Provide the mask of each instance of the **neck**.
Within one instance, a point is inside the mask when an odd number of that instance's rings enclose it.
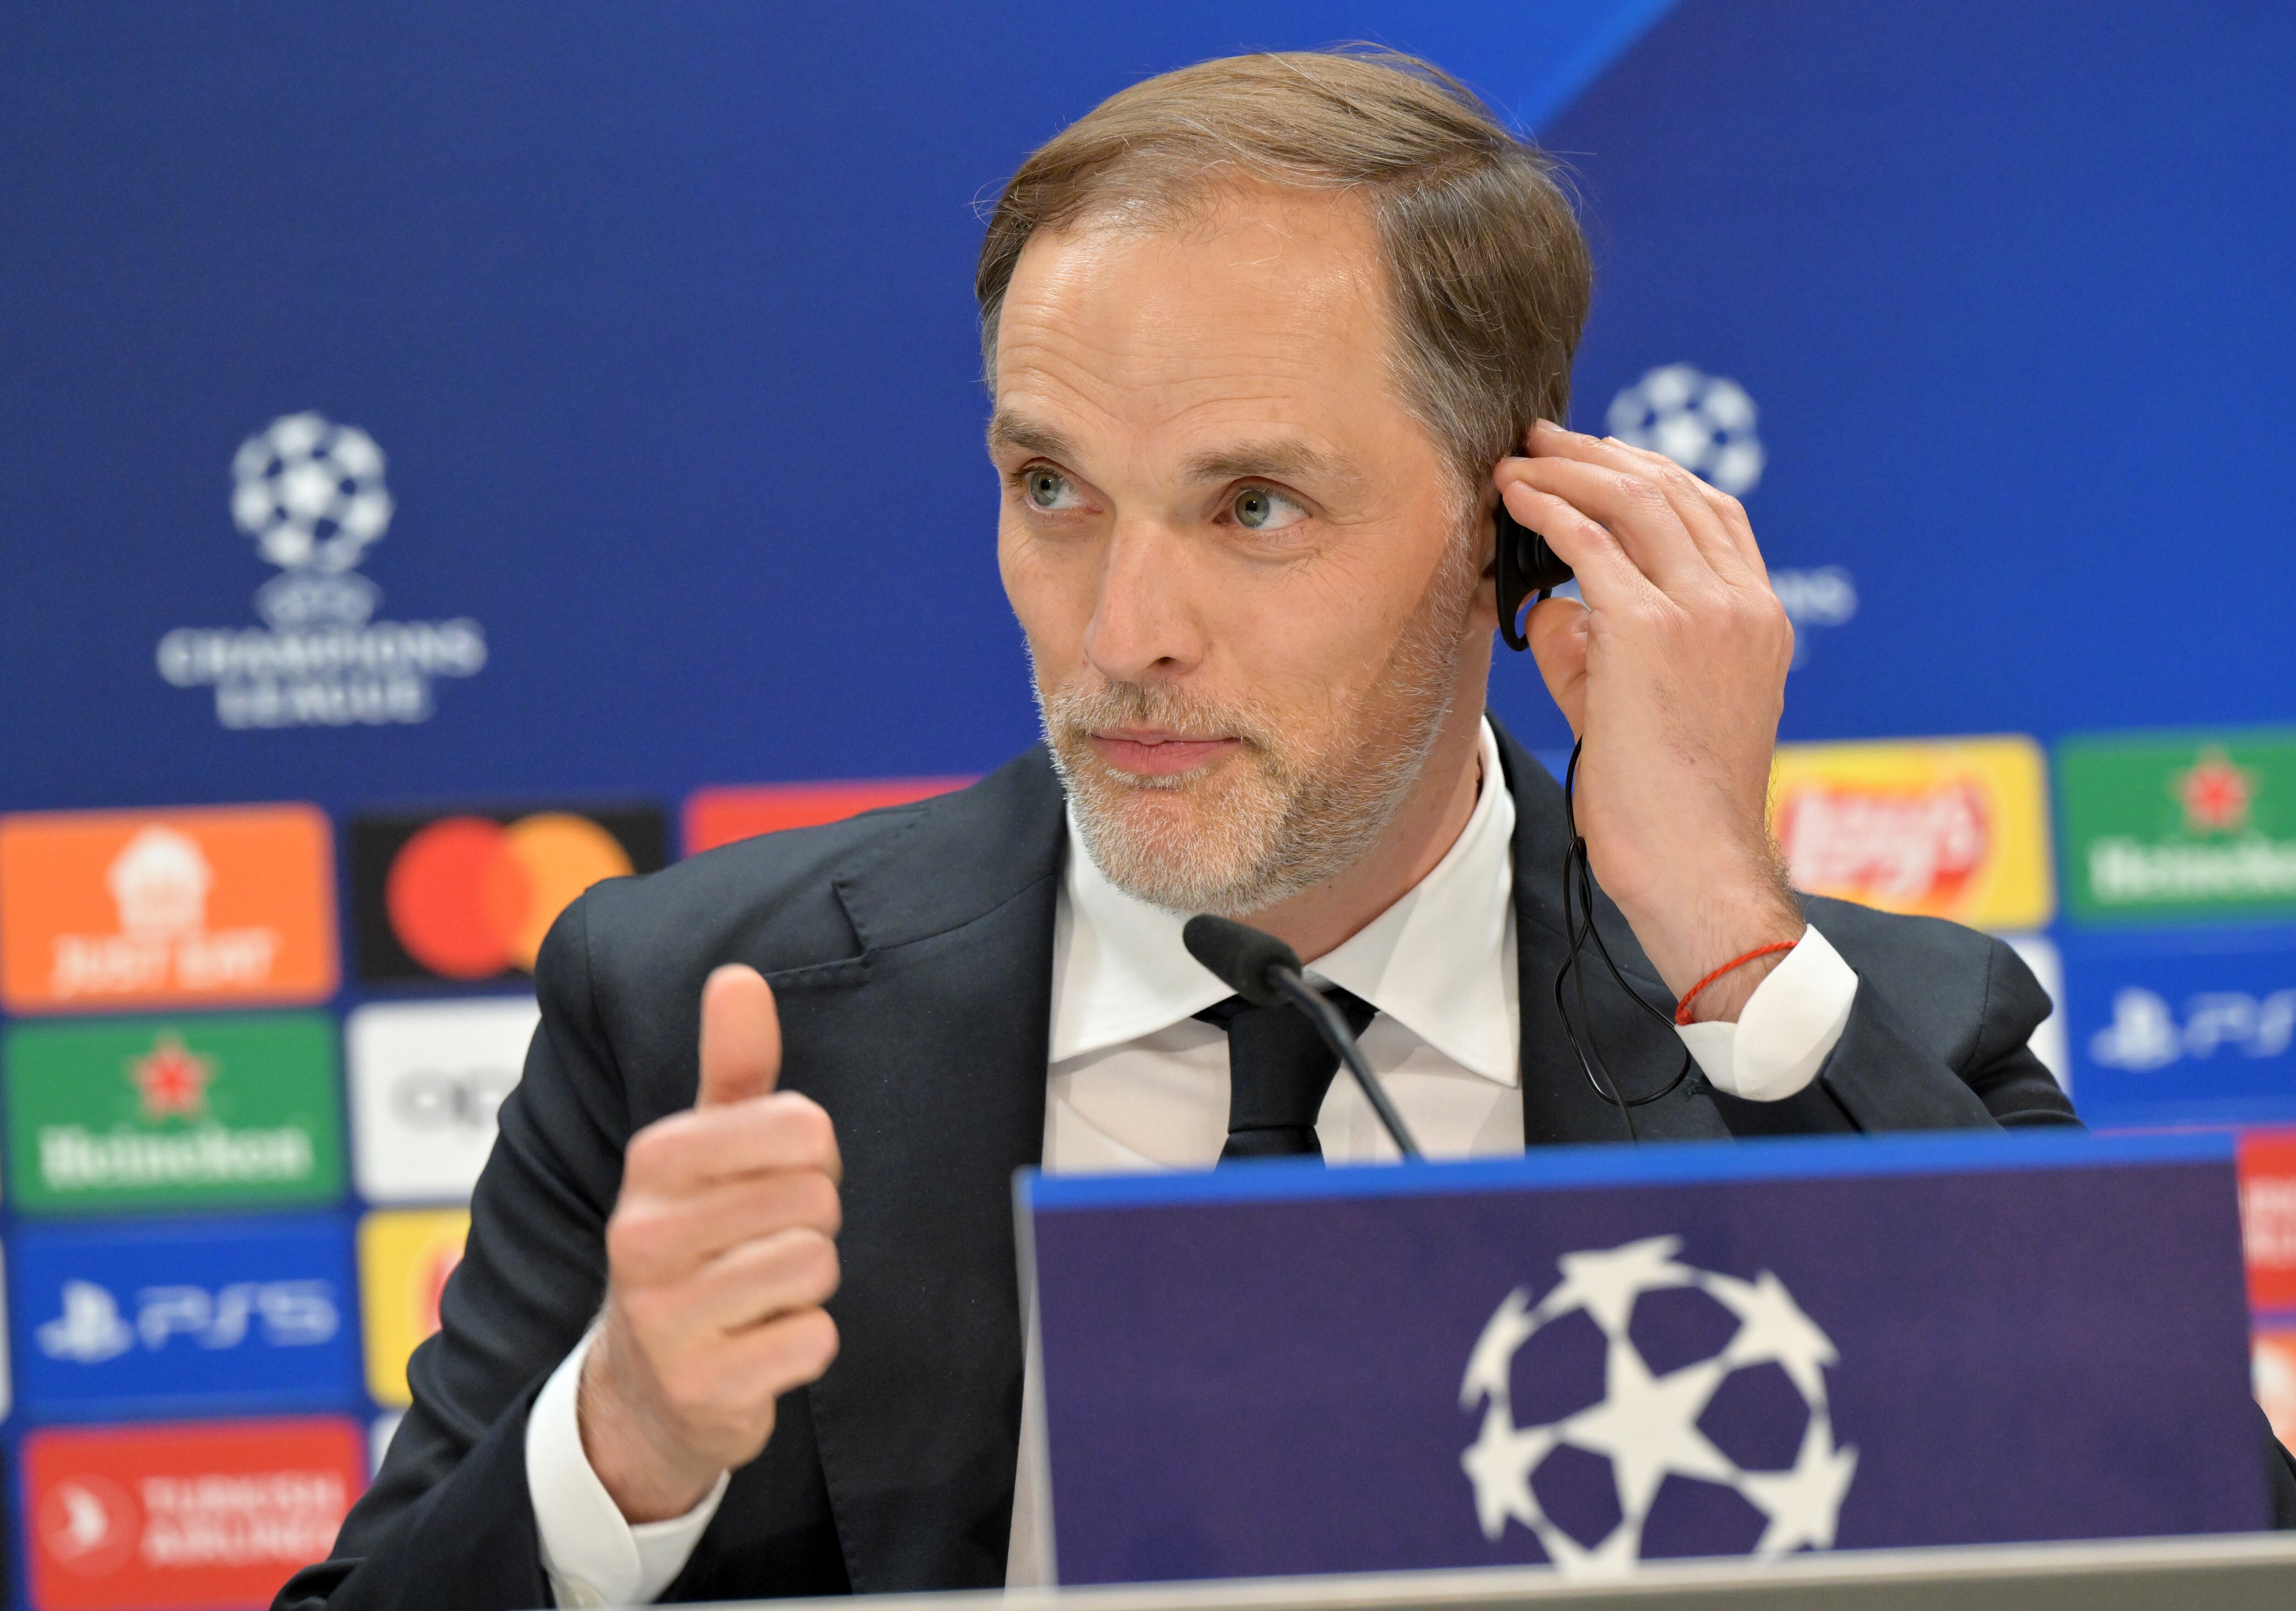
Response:
[[[1457,697],[1403,806],[1374,846],[1343,873],[1277,905],[1248,916],[1251,925],[1278,936],[1308,961],[1324,956],[1362,930],[1428,875],[1458,840],[1474,810],[1480,786],[1501,786],[1500,779],[1480,777],[1481,700],[1478,697]]]

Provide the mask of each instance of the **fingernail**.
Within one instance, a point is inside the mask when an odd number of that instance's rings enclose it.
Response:
[[[1562,433],[1562,427],[1552,421],[1542,418],[1535,422],[1533,430]]]

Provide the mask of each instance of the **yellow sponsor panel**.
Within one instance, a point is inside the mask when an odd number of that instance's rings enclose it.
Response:
[[[439,1328],[439,1303],[447,1278],[462,1257],[470,1219],[463,1209],[372,1212],[362,1217],[358,1229],[360,1281],[365,1322],[365,1366],[369,1393],[380,1405],[406,1406],[410,1402],[406,1365],[414,1347]]]
[[[2041,928],[2054,915],[2054,895],[2044,753],[2033,739],[2014,735],[1902,742],[1781,745],[1772,779],[1771,823],[1799,888],[1897,912],[1941,916],[1992,931]]]

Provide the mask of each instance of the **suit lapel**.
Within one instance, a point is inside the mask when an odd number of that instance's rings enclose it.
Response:
[[[1625,1141],[1628,1135],[1617,1106],[1595,1091],[1555,1007],[1555,982],[1567,954],[1562,876],[1570,840],[1562,790],[1541,763],[1514,740],[1493,715],[1503,770],[1514,803],[1513,871],[1521,1030],[1521,1078],[1526,1147],[1564,1143]],[[1626,998],[1589,942],[1583,954],[1587,1024],[1581,1020],[1574,976],[1563,996],[1582,1043],[1600,1049],[1597,1071],[1615,1073],[1629,1097],[1663,1087],[1679,1069],[1684,1050],[1679,1038]],[[1695,1068],[1669,1097],[1632,1109],[1636,1136],[1641,1138],[1719,1138],[1729,1134],[1702,1076]],[[1647,1001],[1669,1011],[1674,1004],[1621,915],[1606,896],[1598,894],[1596,925],[1614,960]]]
[[[1060,787],[1041,749],[968,790],[931,803],[839,872],[833,885],[861,947],[857,957],[775,975],[792,1084],[822,1100],[836,1122],[846,1170],[842,1289],[830,1306],[841,1332],[839,1360],[809,1392],[822,1464],[852,1586],[857,1592],[1001,1583],[1018,1434],[1021,1360],[1012,1201],[1013,1171],[1038,1163],[1043,1135],[1054,912],[1065,837]]]

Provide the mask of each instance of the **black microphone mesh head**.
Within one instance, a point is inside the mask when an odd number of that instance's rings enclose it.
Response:
[[[1276,937],[1237,922],[1209,915],[1200,915],[1189,919],[1184,929],[1184,943],[1196,960],[1250,1002],[1261,1006],[1281,1006],[1287,999],[1269,987],[1266,978],[1270,966],[1280,965],[1295,973],[1301,971],[1301,963],[1293,949]]]

